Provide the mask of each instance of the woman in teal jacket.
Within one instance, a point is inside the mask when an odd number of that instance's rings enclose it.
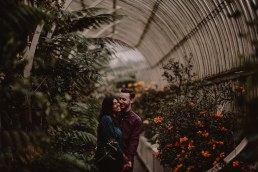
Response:
[[[123,150],[123,146],[121,141],[122,137],[122,133],[119,127],[119,121],[118,121],[121,109],[120,110],[120,105],[117,98],[111,96],[109,97],[105,97],[102,103],[102,107],[99,118],[99,122],[97,134],[97,144],[96,159],[97,167],[99,168],[100,172],[121,172],[124,164],[126,164],[127,158],[124,154]]]

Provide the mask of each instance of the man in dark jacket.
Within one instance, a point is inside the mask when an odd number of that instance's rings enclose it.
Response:
[[[127,157],[128,157],[129,163],[129,171],[132,171],[133,167],[134,157],[136,154],[137,149],[139,141],[139,137],[141,132],[141,127],[142,123],[141,119],[137,114],[133,112],[131,108],[131,104],[134,102],[135,96],[135,91],[131,89],[127,88],[123,88],[120,94],[119,101],[121,109],[121,124],[122,136],[122,140],[124,147],[124,152]]]

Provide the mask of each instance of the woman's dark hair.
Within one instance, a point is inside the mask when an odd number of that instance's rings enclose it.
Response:
[[[118,98],[114,97],[115,96],[108,96],[106,97],[105,97],[102,103],[102,106],[99,117],[99,121],[101,119],[103,115],[110,115],[111,117],[113,106],[113,100]]]

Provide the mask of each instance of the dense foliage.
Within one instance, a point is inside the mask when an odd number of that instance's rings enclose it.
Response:
[[[26,5],[20,1],[10,0],[0,2],[1,13],[0,18],[2,25],[0,29],[0,98],[0,171],[96,171],[93,161],[96,139],[97,117],[99,109],[98,101],[90,96],[95,88],[95,84],[100,81],[102,76],[100,69],[105,67],[112,52],[105,45],[112,43],[125,44],[120,41],[107,38],[87,38],[77,32],[87,28],[97,28],[121,18],[121,16],[110,14],[105,14],[102,9],[94,8],[86,8],[79,11],[68,11],[63,8],[65,1],[46,0],[27,1]]]

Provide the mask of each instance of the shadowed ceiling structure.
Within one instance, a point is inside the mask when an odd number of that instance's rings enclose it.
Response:
[[[125,17],[120,21],[115,22],[97,31],[87,30],[82,33],[88,36],[110,37],[121,40],[138,50],[137,53],[117,46],[120,57],[123,56],[117,64],[113,66],[113,70],[119,73],[124,70],[127,73],[134,72],[139,80],[149,81],[153,80],[163,84],[161,65],[171,58],[184,64],[186,58],[192,56],[192,60],[194,67],[194,71],[200,79],[210,77],[221,75],[231,72],[245,61],[250,59],[254,48],[252,44],[253,40],[257,39],[257,33],[253,27],[247,25],[257,18],[257,14],[254,9],[258,8],[257,0],[83,0],[73,0],[69,8],[71,10],[79,9],[83,6],[88,7],[97,7],[107,9],[109,13],[115,13],[125,15]],[[248,33],[247,37],[240,36]],[[118,67],[120,62],[123,67]]]

